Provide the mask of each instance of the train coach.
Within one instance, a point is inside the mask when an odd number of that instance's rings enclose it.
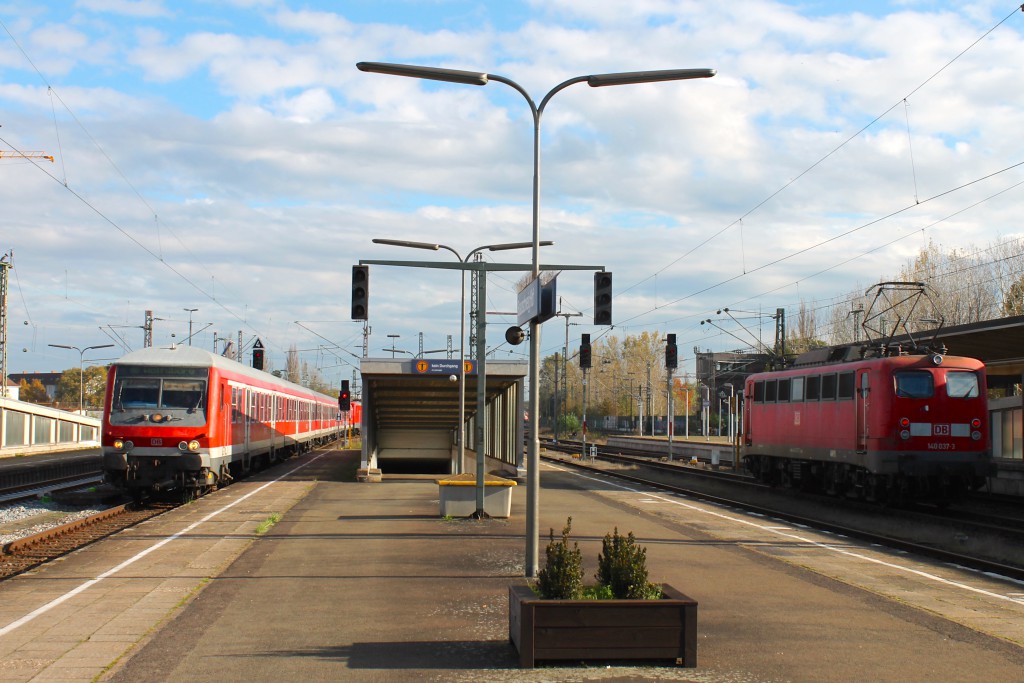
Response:
[[[147,348],[127,354],[112,364],[109,372],[102,427],[103,468],[107,481],[131,494],[137,501],[150,492],[176,491],[185,501],[286,457],[337,438],[343,425],[338,400],[198,348],[180,346],[169,348]]]
[[[931,353],[856,359],[823,365],[819,364],[751,375],[745,383],[741,456],[747,469],[762,482],[882,502],[897,502],[908,499],[948,501],[982,485],[992,470],[984,364],[976,359]]]

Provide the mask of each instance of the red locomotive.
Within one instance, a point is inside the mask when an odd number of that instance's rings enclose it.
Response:
[[[110,366],[102,427],[103,467],[107,480],[138,498],[151,491],[179,491],[185,500],[291,455],[338,438],[346,425],[337,400],[199,348],[181,346],[173,348],[149,348],[129,353]],[[358,421],[358,404],[348,416]]]
[[[983,484],[991,469],[985,371],[983,363],[975,359],[931,354],[885,356],[805,366],[752,375],[745,383],[741,455],[748,470],[763,482],[891,503],[906,498],[946,500]],[[846,352],[841,348],[833,358]]]

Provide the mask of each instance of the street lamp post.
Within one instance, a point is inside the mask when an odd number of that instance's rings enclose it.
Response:
[[[510,86],[522,95],[530,107],[533,119],[533,157],[532,226],[533,230],[532,275],[535,280],[540,275],[539,248],[540,128],[542,114],[547,104],[555,94],[572,85],[583,82],[595,87],[693,79],[714,77],[715,69],[679,69],[601,74],[574,77],[556,86],[545,95],[538,106],[522,86],[510,79],[495,74],[410,65],[369,62],[359,62],[356,66],[360,71],[482,86],[494,80]],[[530,322],[529,375],[530,388],[529,393],[530,436],[527,449],[527,514],[525,572],[528,577],[536,576],[538,571],[539,505],[539,424],[540,324],[535,316]]]
[[[113,347],[113,344],[97,345],[80,348],[76,346],[52,344],[47,345],[55,348],[72,349],[80,352],[80,402],[79,413],[84,415],[84,353],[89,350],[99,349]]]

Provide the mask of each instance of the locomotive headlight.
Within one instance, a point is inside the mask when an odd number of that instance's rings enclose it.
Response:
[[[981,440],[982,436],[982,435],[980,431],[972,431],[972,432],[971,436],[972,440],[977,441]]]
[[[119,439],[113,441],[113,447],[118,450],[122,450],[124,447],[124,441],[123,441]]]
[[[200,443],[194,439],[187,442],[182,440],[178,445],[179,450],[182,452],[198,452],[200,447]]]
[[[911,437],[911,433],[909,428],[911,424],[910,419],[906,417],[900,417],[898,425],[899,423],[900,430],[899,434],[901,439],[905,440],[909,440]]]
[[[184,441],[180,441],[182,442],[179,442],[178,447],[179,451],[186,452],[188,449],[188,442]]]
[[[899,421],[899,426],[904,429],[905,429],[909,428],[910,424],[910,419],[905,417],[901,417]]]
[[[908,440],[911,438],[911,434],[909,430],[905,429],[900,431],[900,437],[904,440]]]
[[[971,428],[976,430],[981,428],[981,421],[979,418],[975,418],[971,420]]]
[[[943,357],[941,354],[934,354],[931,358],[931,362],[936,366],[942,365]]]
[[[115,439],[112,444],[114,449],[118,450],[131,451],[134,445],[133,442],[120,439]]]

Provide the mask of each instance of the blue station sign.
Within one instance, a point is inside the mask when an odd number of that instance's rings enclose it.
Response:
[[[440,374],[447,375],[458,374],[460,370],[460,362],[456,359],[417,359],[412,362],[413,374],[426,375],[431,375]],[[465,372],[467,375],[476,373],[476,362],[472,360],[465,360]]]

